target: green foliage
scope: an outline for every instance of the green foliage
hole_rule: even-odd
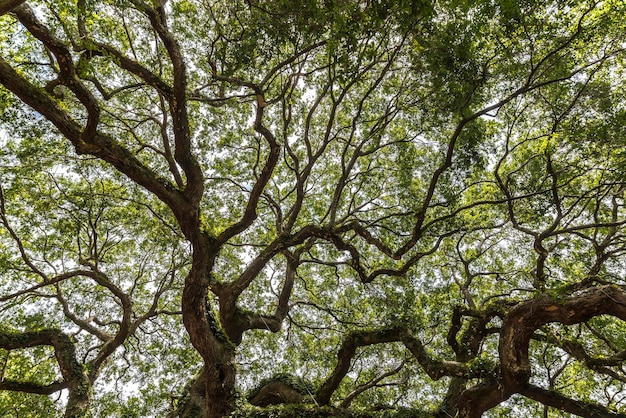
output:
[[[329,403],[340,408],[304,404],[261,409],[240,403],[232,417],[404,417],[458,414],[462,399],[477,385],[501,385],[499,337],[511,309],[538,298],[562,304],[600,286],[623,290],[626,168],[625,7],[622,1],[448,0],[268,0],[141,2],[32,1],[32,16],[23,8],[0,16],[0,330],[33,331],[53,327],[72,337],[80,367],[94,383],[86,403],[93,416],[135,417],[164,416],[183,404],[202,364],[217,353],[232,352],[237,364],[236,390],[246,394],[271,379],[282,379],[312,400],[324,383],[341,374]],[[582,323],[569,325],[566,317],[528,331],[533,384],[582,402],[623,412],[623,356],[626,334],[622,320],[590,314]],[[7,350],[0,347],[0,379],[45,385],[65,379],[50,345]],[[0,416],[61,416],[65,398],[0,391]],[[488,413],[492,416],[535,416],[562,413],[516,394]],[[375,331],[403,330],[389,341],[344,349],[346,336]],[[191,289],[208,289],[210,298],[181,315]],[[335,369],[346,351],[350,357],[344,370]],[[97,120],[95,135],[86,128]],[[206,308],[207,318],[193,316]]]
[[[55,404],[54,400],[38,395],[23,393],[16,393],[2,392],[0,395],[0,413],[4,417],[12,417],[37,418],[43,415],[54,418],[63,416],[63,413]]]

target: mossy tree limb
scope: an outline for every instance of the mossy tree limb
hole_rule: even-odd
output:
[[[55,356],[64,380],[63,385],[49,386],[59,390],[65,387],[69,390],[68,402],[65,413],[65,418],[79,418],[89,416],[89,399],[91,395],[92,383],[82,364],[76,359],[76,347],[71,338],[60,330],[56,329],[42,329],[44,330],[25,332],[0,331],[0,348],[11,350],[27,348],[46,345],[54,348]],[[29,388],[29,382],[23,382],[21,386],[16,384],[13,389],[21,390]]]

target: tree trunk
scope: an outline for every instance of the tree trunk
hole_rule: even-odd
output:
[[[83,418],[91,416],[90,409],[90,393],[91,389],[90,385],[84,385],[71,392],[70,393],[64,416],[64,418]]]
[[[185,286],[183,290],[182,305],[183,322],[188,333],[192,344],[204,360],[204,369],[203,373],[205,382],[203,416],[207,418],[221,418],[227,416],[234,410],[235,402],[235,383],[236,371],[234,359],[235,353],[235,347],[223,330],[218,314],[213,311],[213,298],[209,295],[210,275],[216,253],[212,247],[212,242],[207,236],[201,235],[192,243],[194,248],[192,267],[185,281]]]
[[[448,388],[448,390],[436,416],[444,418],[452,417],[456,416],[459,409],[460,398],[467,385],[467,379],[463,378],[452,378]]]
[[[234,363],[234,355],[231,353],[224,357],[222,364],[205,364],[205,368],[207,376],[205,404],[205,418],[220,418],[228,416],[234,410],[235,398],[235,381],[236,371]]]
[[[234,360],[234,347],[221,331],[219,323],[215,315],[207,309],[203,299],[202,304],[192,303],[200,296],[190,297],[187,291],[183,292],[183,319],[192,343],[204,360],[204,369],[203,373],[205,386],[204,396],[205,398],[203,416],[207,418],[221,418],[229,415],[234,410],[235,394],[235,384],[236,370]]]
[[[234,393],[235,371],[234,364],[231,360],[230,366],[217,367],[214,365],[211,367],[204,366],[202,372],[193,382],[189,388],[189,390],[181,400],[176,411],[168,415],[168,418],[172,418],[177,417],[182,418],[217,417],[221,418],[228,415],[232,412],[234,404]]]

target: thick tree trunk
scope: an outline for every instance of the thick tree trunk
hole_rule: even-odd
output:
[[[234,352],[230,349],[222,351],[222,357],[212,364],[205,364],[204,367],[206,375],[205,398],[205,418],[220,418],[228,416],[233,410],[235,405],[235,371]]]
[[[190,332],[191,340],[196,342],[195,346],[202,356],[204,360],[205,390],[204,418],[221,418],[229,415],[234,410],[235,394],[235,384],[236,370],[234,360],[234,350],[231,344],[227,341],[220,341],[221,337],[218,333],[213,334],[208,327],[201,331]],[[198,348],[197,341],[204,341],[203,345]],[[205,335],[198,335],[203,332]]]
[[[220,418],[228,416],[234,410],[235,398],[235,381],[236,371],[234,363],[234,355],[232,353],[226,353],[220,364],[205,364],[205,368],[207,376],[206,386],[205,409],[205,418]]]
[[[65,411],[64,418],[85,418],[91,416],[90,409],[90,387],[86,387],[83,389],[87,392],[83,392],[76,394],[72,394],[70,391],[70,395],[67,406]]]
[[[76,350],[74,345],[70,339],[59,334],[56,339],[55,346],[55,354],[58,360],[62,373],[68,384],[69,394],[66,408],[64,418],[83,418],[91,416],[90,409],[90,404],[92,392],[92,383],[85,372],[83,365],[76,360]]]
[[[180,402],[177,410],[167,416],[170,418],[179,417],[177,418],[220,417],[228,416],[233,410],[235,373],[234,363],[231,361],[229,366],[217,368],[215,364],[211,367],[204,366],[201,374],[194,380],[185,396]]]
[[[201,355],[204,361],[205,404],[203,416],[207,418],[221,418],[230,414],[234,408],[235,396],[235,382],[236,372],[234,360],[234,348],[225,335],[221,332],[219,323],[214,314],[206,309],[204,299],[201,304],[193,302],[198,296],[191,298],[188,292],[184,292],[183,303],[183,319],[193,345]]]
[[[194,250],[192,267],[185,281],[185,286],[183,291],[182,306],[183,322],[189,334],[191,342],[204,360],[204,369],[203,374],[205,382],[203,417],[208,418],[221,418],[227,416],[234,410],[235,396],[235,382],[236,372],[234,360],[235,351],[234,346],[223,330],[218,314],[213,311],[213,298],[209,296],[210,274],[216,252],[213,251],[211,239],[204,235],[199,235],[193,244]]]

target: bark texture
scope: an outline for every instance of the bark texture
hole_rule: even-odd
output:
[[[40,331],[26,332],[0,332],[0,348],[8,350],[47,345],[54,348],[55,356],[63,378],[63,383],[56,382],[45,386],[27,382],[9,382],[7,389],[33,393],[47,394],[49,390],[54,389],[58,390],[60,386],[67,387],[69,394],[64,418],[80,418],[89,416],[89,404],[91,393],[92,383],[82,365],[77,360],[75,346],[71,338],[58,329],[45,329]]]
[[[583,322],[600,315],[610,315],[626,321],[626,292],[623,288],[611,285],[588,288],[572,296],[559,299],[545,296],[521,303],[509,311],[504,320],[499,341],[500,375],[497,379],[486,380],[464,392],[461,398],[459,416],[465,418],[479,418],[485,412],[517,393],[525,394],[534,399],[548,399],[546,391],[529,387],[528,382],[531,375],[531,367],[529,359],[529,342],[535,331],[544,325],[555,322],[565,325],[572,325]],[[587,405],[586,409],[570,400],[570,412],[584,416],[598,416],[585,414],[592,413],[597,414],[600,409],[604,415],[599,416],[612,416],[610,411],[605,408]],[[566,397],[561,397],[561,404]],[[556,402],[557,397],[551,398]]]

